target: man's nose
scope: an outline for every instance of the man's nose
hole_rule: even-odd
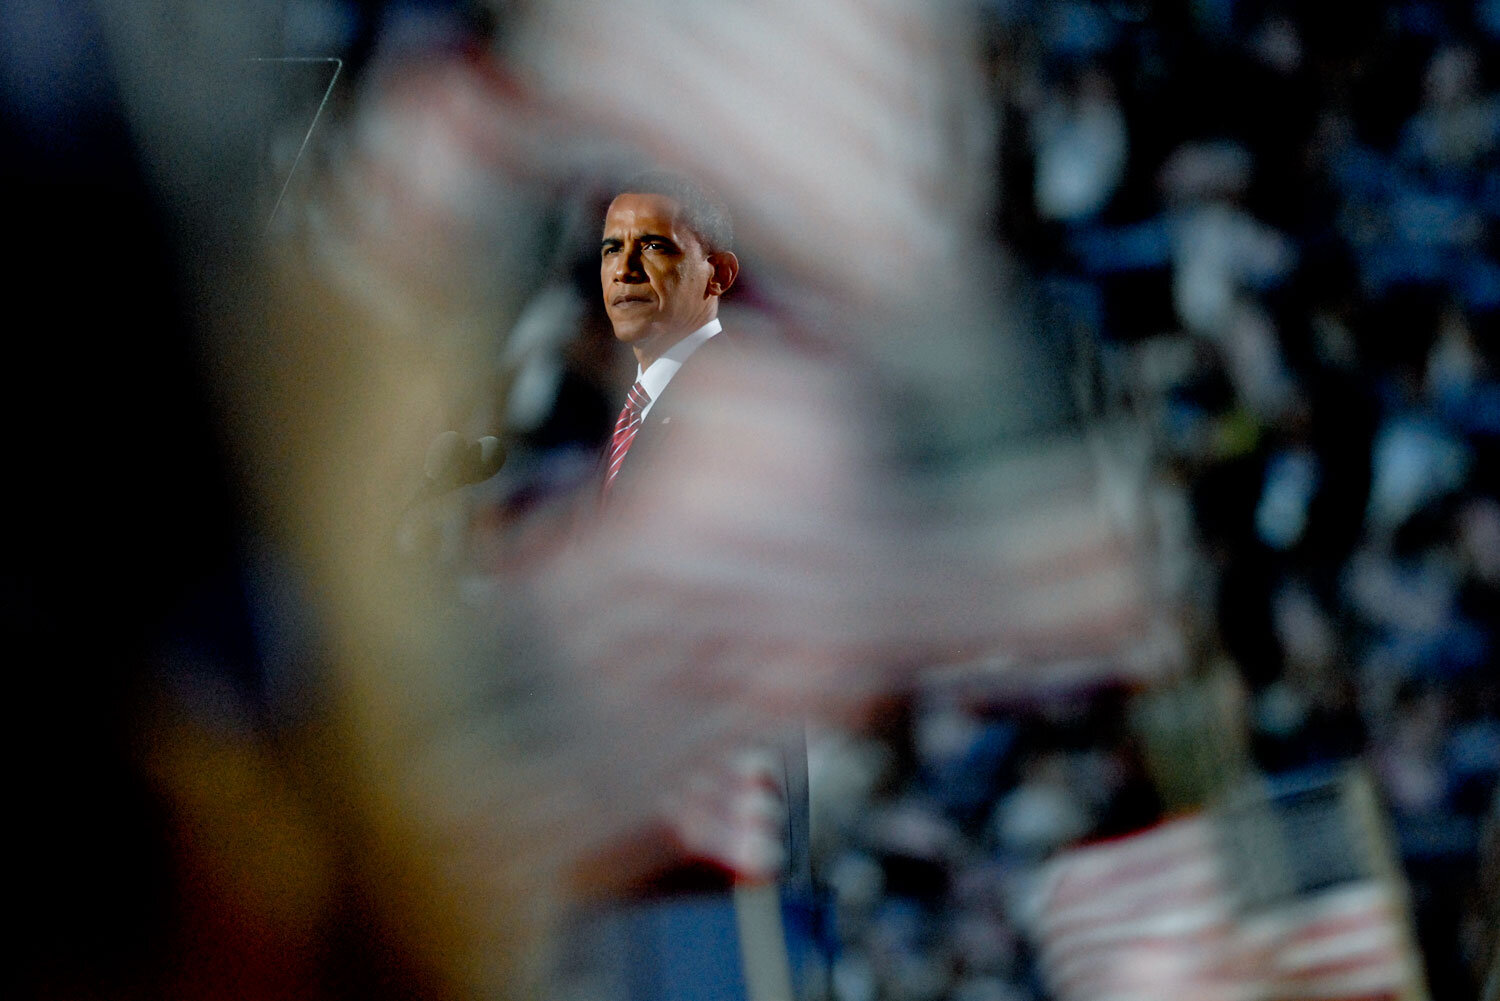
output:
[[[625,283],[639,283],[645,280],[644,273],[641,266],[640,248],[627,245],[616,257],[613,279],[618,282]]]

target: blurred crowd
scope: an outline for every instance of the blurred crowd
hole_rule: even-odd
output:
[[[1496,958],[1500,858],[1500,673],[1495,670],[1500,575],[1499,300],[1495,190],[1500,181],[1500,13],[1493,4],[1387,3],[1352,8],[1272,3],[1018,3],[988,3],[993,97],[1001,129],[996,238],[1018,258],[1040,324],[1071,344],[1104,398],[1150,428],[1157,506],[1188,535],[1165,549],[1163,577],[1209,657],[1231,664],[1245,691],[1251,761],[1271,775],[1360,758],[1372,769],[1390,816],[1433,998],[1474,997]],[[919,698],[890,740],[829,749],[830,782],[865,804],[828,869],[838,902],[837,997],[1003,1001],[1049,996],[1026,937],[1025,884],[1035,862],[1062,846],[1142,828],[1164,814],[1160,784],[1149,781],[1118,690],[1030,700]]]

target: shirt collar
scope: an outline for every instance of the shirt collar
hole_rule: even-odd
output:
[[[650,367],[643,371],[638,368],[637,379],[649,396],[653,404],[690,355],[709,339],[720,332],[722,328],[719,318],[715,317],[675,344],[654,361]],[[649,403],[642,415],[650,410]]]

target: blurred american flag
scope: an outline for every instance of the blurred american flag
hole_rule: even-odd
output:
[[[1042,884],[1036,928],[1045,973],[1056,996],[1064,1001],[1127,1001],[1172,998],[1194,1001],[1414,1001],[1425,997],[1400,885],[1385,864],[1370,814],[1364,809],[1364,779],[1353,771],[1329,780],[1242,793],[1220,809],[1178,819],[1127,837],[1065,851],[1052,862]],[[1326,856],[1309,867],[1309,843]]]

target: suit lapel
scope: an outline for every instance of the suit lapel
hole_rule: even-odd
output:
[[[648,475],[653,455],[687,418],[679,411],[678,404],[685,395],[692,396],[691,384],[699,377],[705,359],[737,353],[736,343],[722,330],[703,344],[686,360],[657,400],[653,402],[621,466],[612,490],[618,490],[625,481]],[[601,482],[608,457],[601,464]]]

